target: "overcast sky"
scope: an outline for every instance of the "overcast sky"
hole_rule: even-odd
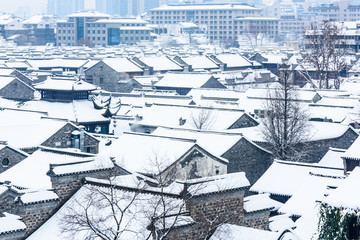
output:
[[[26,16],[30,16],[34,14],[45,13],[46,13],[47,5],[47,0],[0,0],[0,11],[5,12],[11,13],[15,13],[20,17],[24,17],[24,13],[26,13]],[[86,8],[93,8],[94,6],[94,0],[85,0]]]

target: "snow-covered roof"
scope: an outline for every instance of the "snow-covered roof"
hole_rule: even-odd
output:
[[[119,18],[101,19],[97,20],[96,23],[114,23],[131,24],[147,24],[148,22],[139,18],[129,18],[121,17],[123,18]]]
[[[329,168],[323,167],[316,164],[311,164],[292,162],[276,160],[274,162],[266,171],[260,178],[250,189],[251,191],[261,193],[268,193],[278,195],[288,196],[292,196],[302,187],[304,182],[313,174],[317,174],[321,175],[339,177],[344,177],[344,169]]]
[[[52,15],[35,15],[27,19],[22,22],[24,24],[38,24],[44,22],[42,21],[49,22],[52,20],[55,21],[55,17]]]
[[[0,174],[0,181],[10,181],[13,185],[22,187],[27,188],[37,188],[50,189],[52,186],[50,179],[50,177],[46,175],[50,168],[50,164],[72,163],[75,162],[84,161],[93,155],[89,154],[79,153],[73,152],[71,155],[66,152],[61,152],[61,149],[57,149],[57,152],[50,151],[39,149],[31,155],[19,163],[5,171]]]
[[[158,169],[164,170],[180,158],[196,144],[193,140],[162,137],[159,137],[151,135],[130,133],[125,133],[117,139],[113,141],[111,145],[105,149],[99,154],[102,156],[109,156],[114,157],[117,164],[128,171],[133,172],[141,172],[158,174]],[[141,151],[138,151],[140,147]]]
[[[343,182],[345,177],[331,177],[310,174],[307,178],[303,179],[302,185],[296,190],[292,196],[278,211],[279,213],[288,214],[292,216],[301,216],[312,210],[315,206],[319,200],[323,198],[325,194],[332,194],[330,189],[339,186]]]
[[[161,195],[158,196],[153,194],[124,190],[116,188],[114,189],[117,203],[120,209],[125,209],[125,207],[129,206],[128,210],[125,211],[122,220],[121,229],[122,233],[120,239],[126,239],[142,240],[150,236],[150,231],[147,229],[151,222],[150,221],[149,216],[160,216],[162,207],[159,206]],[[61,240],[69,239],[69,235],[61,231],[61,224],[62,218],[68,211],[68,206],[77,211],[81,211],[81,208],[79,204],[86,204],[90,195],[92,200],[101,203],[101,201],[105,201],[103,197],[96,193],[100,190],[106,192],[107,190],[107,186],[103,184],[100,186],[85,184],[48,220],[38,229],[27,238],[28,240],[43,239]],[[166,207],[173,210],[166,212],[169,215],[183,212],[182,207],[184,204],[183,200],[166,196],[162,199],[166,202]],[[97,218],[106,218],[105,223],[106,228],[115,228],[112,218],[107,218],[105,217],[111,214],[110,204],[103,208],[101,210],[95,209],[90,213],[92,217]],[[88,234],[88,230],[75,231],[77,232],[70,238],[85,239]],[[183,219],[179,224],[184,224]],[[173,219],[166,219],[170,221]],[[129,204],[131,200],[133,202]]]
[[[182,96],[168,96],[170,97],[163,96],[165,97],[159,96],[148,96],[145,94],[134,94],[132,95],[124,95],[120,97],[122,106],[121,108],[125,107],[125,105],[127,105],[135,107],[143,107],[147,104],[163,104],[182,105],[188,105],[192,103],[192,99],[190,97]]]
[[[120,73],[123,72],[143,72],[143,70],[139,67],[133,63],[129,60],[125,58],[106,58],[101,61],[111,68]]]
[[[209,195],[214,193],[230,191],[241,189],[244,189],[250,186],[250,183],[246,177],[244,172],[236,172],[238,173],[233,173],[203,178],[187,180],[185,184],[188,184],[188,192],[193,196]]]
[[[54,192],[49,190],[41,190],[39,191],[27,192],[20,196],[19,199],[24,205],[35,204],[35,203],[44,202],[54,201],[59,199],[58,195]]]
[[[68,123],[64,121],[59,121],[47,119],[40,119],[44,115],[40,113],[32,113],[20,111],[4,110],[0,112],[0,118],[4,120],[0,127],[0,139],[8,142],[8,144],[17,148],[28,148],[37,147]]]
[[[0,89],[4,88],[6,86],[13,81],[14,81],[15,78],[10,76],[9,77],[5,76],[1,76],[0,79]]]
[[[275,90],[277,89],[261,88],[251,88],[246,91],[246,95],[248,98],[252,98],[267,99],[274,95]],[[296,94],[296,100],[300,101],[311,102],[318,100],[317,96],[320,98],[319,94],[314,90],[313,91],[309,90],[299,90],[301,89],[294,91]]]
[[[52,169],[51,168],[51,173],[57,176],[66,175],[76,174],[81,173],[92,172],[101,170],[106,169],[110,169],[114,167],[114,165],[110,158],[106,156],[97,156],[99,157],[94,157],[93,159],[77,162],[75,162],[67,164],[66,163],[58,165],[54,165]]]
[[[5,217],[0,217],[0,235],[14,232],[21,231],[25,231],[26,229],[26,225],[21,221],[21,217],[19,216],[14,215],[6,213],[5,212]]]
[[[201,130],[196,130],[177,128],[158,127],[152,134],[155,135],[183,138],[196,139],[198,144],[213,154],[217,156],[221,156],[238,142],[242,138],[242,134],[231,134],[231,133]],[[221,144],[218,143],[221,142]]]
[[[283,214],[281,215],[277,215],[269,218],[269,229],[273,232],[277,232],[285,228],[291,229],[296,227],[295,223],[292,220],[288,214]]]
[[[341,156],[346,159],[356,160],[360,161],[360,138],[357,138],[354,142],[346,151],[346,152]]]
[[[220,67],[208,58],[209,57],[203,56],[190,56],[188,57],[182,57],[181,60],[182,60],[187,64],[192,66],[192,69],[217,69]]]
[[[81,80],[76,81],[70,80],[60,80],[48,79],[36,85],[35,88],[38,90],[46,90],[67,91],[91,91],[97,89],[97,87],[96,86]]]
[[[275,232],[265,231],[267,230],[261,230],[253,228],[235,225],[227,224],[222,224],[224,225],[219,226],[211,237],[210,240],[238,239],[245,240],[276,240],[279,238],[279,234]]]
[[[164,76],[160,81],[155,84],[156,87],[166,87],[187,88],[200,88],[212,78],[212,75],[208,74],[198,74],[190,73],[192,74],[180,73],[168,73],[164,75]]]
[[[220,89],[200,88],[193,88],[187,95],[187,96],[191,96],[195,101],[196,102],[200,101],[203,98],[223,99],[232,99],[237,100],[245,93],[241,92],[238,92],[233,90],[227,89]]]
[[[360,167],[355,167],[355,168],[350,174],[342,183],[339,187],[329,194],[329,196],[324,198],[323,202],[324,202],[334,207],[342,208],[346,208],[355,210],[359,210],[360,208],[360,195],[358,189],[358,185],[360,181]]]
[[[194,129],[198,129],[197,125],[198,125],[200,120],[198,119],[203,117],[207,120],[201,120],[202,125],[202,129],[213,130],[225,130],[231,127],[238,119],[244,115],[243,111],[236,109],[215,108],[207,107],[202,107],[182,106],[154,104],[150,107],[138,108],[134,108],[126,114],[129,116],[139,116],[143,119],[134,123],[134,124],[138,124],[154,126],[162,126],[183,128]],[[180,118],[184,121],[183,125],[180,125]]]
[[[140,61],[153,68],[154,71],[181,71],[183,70],[181,66],[180,66],[170,59],[165,56],[160,56],[162,57],[144,57],[140,58]]]
[[[319,165],[329,167],[341,168],[344,167],[343,160],[341,157],[343,156],[346,149],[329,148],[329,150],[328,151],[318,163]]]
[[[311,105],[307,107],[307,112],[310,118],[315,119],[322,119],[330,121],[337,123],[341,123],[345,120],[347,116],[348,116],[355,111],[354,110],[350,108],[337,107],[327,106]]]
[[[0,68],[0,75],[3,76],[9,76],[13,74],[15,72],[13,71],[17,71],[15,69],[7,68]]]
[[[20,108],[26,110],[32,110],[45,112],[49,117],[64,119],[67,119],[71,121],[78,122],[105,122],[109,120],[102,115],[105,112],[102,109],[98,110],[94,108],[92,101],[86,100],[75,100],[72,102],[59,102],[41,101],[43,100],[38,101],[29,101],[24,103]]]
[[[252,67],[252,66],[251,62],[242,56],[238,54],[218,54],[220,55],[216,55],[216,58],[220,60],[223,63],[227,64],[227,67],[230,68],[242,67],[243,68],[248,67]]]
[[[306,132],[304,132],[304,136],[306,140],[310,142],[313,141],[318,141],[322,140],[339,138],[340,137],[349,130],[354,130],[350,127],[339,123],[324,122],[312,121],[308,121]],[[258,126],[252,127],[233,129],[227,131],[237,133],[242,133],[246,137],[251,140],[255,142],[266,142],[262,133],[263,124],[262,124],[261,119],[259,120],[260,124]],[[354,132],[356,135],[355,131]]]
[[[32,67],[36,69],[47,68],[52,68],[50,69],[59,68],[80,68],[84,66],[88,61],[89,60],[75,59],[66,59],[58,58],[56,59],[36,60],[27,60],[27,61],[31,66]]]
[[[265,210],[278,210],[283,204],[270,198],[269,194],[257,194],[249,196],[248,196],[244,198],[244,210],[249,213],[252,212],[260,211]]]

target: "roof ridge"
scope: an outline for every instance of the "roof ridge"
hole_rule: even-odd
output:
[[[170,139],[175,140],[187,142],[191,142],[196,143],[196,139],[184,138],[175,137],[160,135],[147,134],[143,133],[131,132],[123,132],[124,136],[126,134],[131,135],[144,136],[158,138]]]

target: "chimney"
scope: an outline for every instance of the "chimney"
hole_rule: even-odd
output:
[[[181,116],[179,120],[179,125],[182,126],[186,123],[186,119],[183,119]]]
[[[85,143],[84,145],[85,139],[84,140],[85,136],[85,127],[83,126],[79,126],[80,130],[80,148],[81,152],[84,152],[84,147]]]

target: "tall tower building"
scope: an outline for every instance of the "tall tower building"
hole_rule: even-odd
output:
[[[84,9],[84,0],[48,0],[47,11],[47,13],[52,15],[56,15],[60,17],[65,17],[65,16],[80,10]]]
[[[96,8],[97,11],[105,13],[112,15],[127,16],[136,16],[148,11],[153,8],[159,7],[160,3],[161,0],[96,0],[95,4]]]

